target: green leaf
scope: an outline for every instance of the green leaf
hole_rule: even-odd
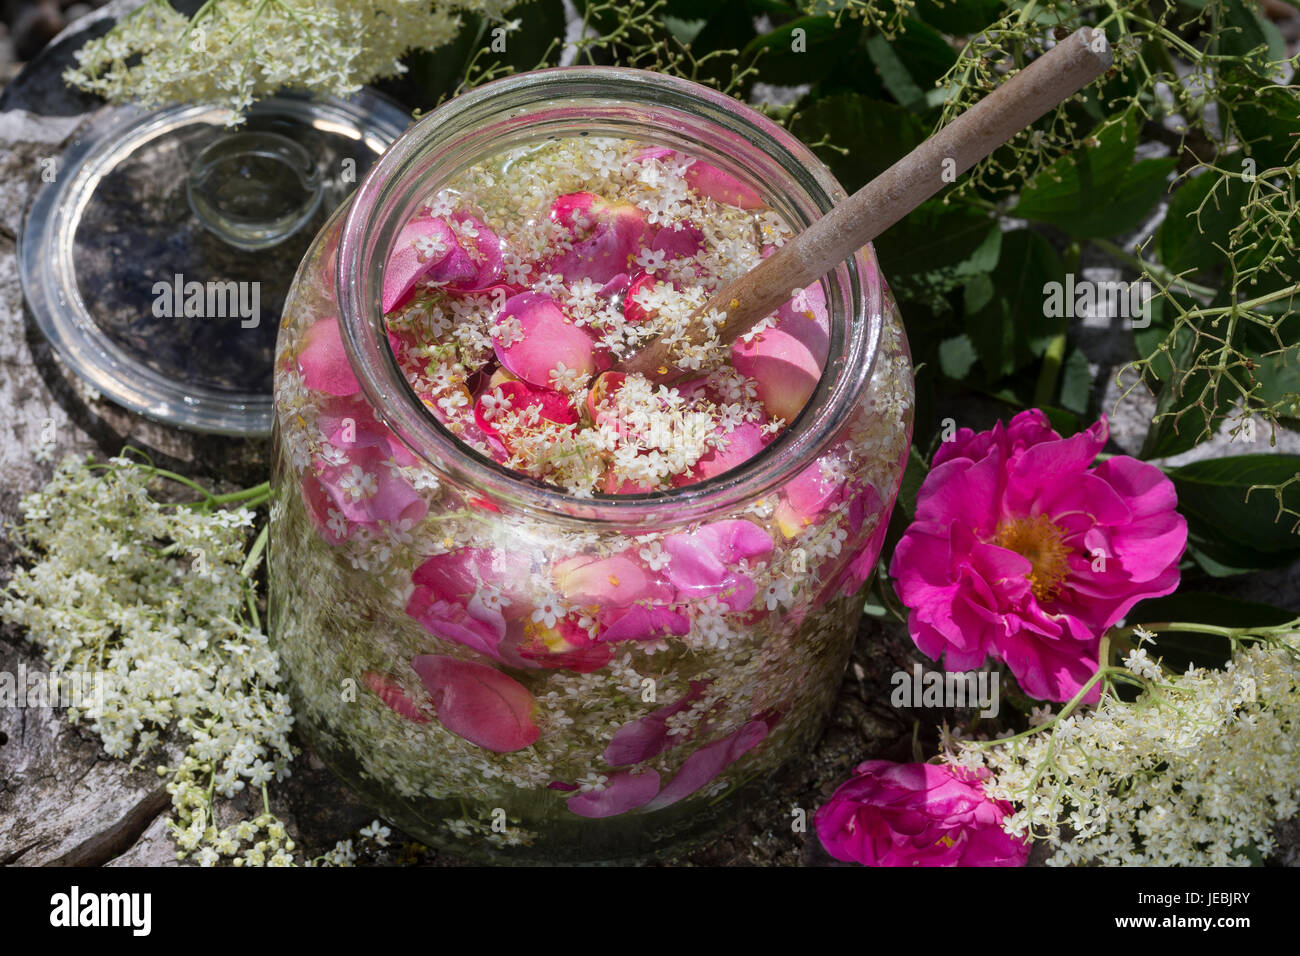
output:
[[[1285,59],[1285,42],[1276,28],[1242,0],[1223,0],[1224,26],[1218,33],[1219,52],[1223,54],[1242,56],[1261,46],[1267,48],[1266,57],[1271,60]]]
[[[430,108],[442,98],[451,96],[464,78],[464,69],[467,62],[482,42],[481,38],[487,35],[484,20],[471,13],[465,13],[463,27],[450,42],[434,51],[418,50],[410,54],[406,60],[409,78],[419,90],[419,100],[423,106]]]
[[[1278,501],[1269,489],[1257,489],[1247,497],[1251,485],[1276,485],[1287,481],[1300,472],[1300,455],[1253,454],[1219,458],[1193,463],[1168,472],[1177,490],[1179,511],[1186,517],[1197,547],[1212,559],[1235,568],[1271,567],[1300,557],[1300,536],[1292,530],[1297,518],[1284,514],[1278,517]],[[1283,491],[1283,504],[1294,511],[1300,511],[1300,485],[1299,481]]]
[[[1192,533],[1189,538],[1187,551],[1193,562],[1207,575],[1218,578],[1229,577],[1251,573],[1264,569],[1283,567],[1292,563],[1292,556],[1286,553],[1274,560],[1266,559],[1257,553],[1220,542],[1211,542],[1209,546],[1217,557],[1212,557],[1204,548],[1206,541]]]
[[[1295,418],[1300,417],[1300,346],[1291,346],[1283,350],[1264,355],[1251,356],[1257,365],[1254,375],[1261,385],[1253,395],[1254,399],[1269,405],[1279,402],[1290,403],[1280,411],[1284,417]],[[1257,441],[1264,436],[1256,434]]]
[[[1002,241],[1002,233],[997,220],[981,209],[930,199],[883,234],[874,244],[891,288],[900,299],[930,299],[959,287],[978,274],[990,272],[997,265]]]
[[[1112,191],[1115,184],[1131,165],[1137,140],[1138,122],[1134,114],[1119,122],[1102,123],[1091,135],[1096,144],[1082,147],[1063,156],[1041,172],[1025,187],[1013,212],[1022,216],[1050,221],[1076,214]]]
[[[1082,422],[1073,412],[1051,406],[1042,406],[1041,409],[1047,417],[1050,424],[1062,437],[1069,437],[1083,430]]]
[[[1092,391],[1092,376],[1085,353],[1076,348],[1070,350],[1062,366],[1059,401],[1063,408],[1079,415],[1087,415],[1089,408],[1089,402]]]
[[[1149,459],[1172,456],[1191,449],[1206,437],[1207,426],[1212,435],[1217,430],[1229,410],[1231,396],[1225,387],[1211,394],[1205,407],[1196,404],[1210,379],[1208,372],[1202,369],[1190,374],[1183,372],[1165,378],[1157,395],[1155,418],[1145,437],[1140,457]],[[1175,337],[1170,349],[1173,368],[1190,369],[1196,357],[1197,339],[1192,329],[1184,326]],[[1158,296],[1152,304],[1153,327],[1157,315],[1172,328],[1172,318],[1166,316],[1163,302]],[[1201,349],[1212,347],[1212,341],[1201,340]],[[1158,366],[1157,371],[1169,371]]]
[[[897,503],[909,520],[915,516],[917,496],[920,488],[929,470],[921,456],[913,447],[909,453],[905,468],[904,474],[901,480]]]
[[[1002,0],[917,0],[915,11],[919,19],[940,31],[956,36],[963,36],[977,33],[1000,16],[1005,6]]]
[[[672,16],[663,16],[664,25],[672,35],[681,43],[689,46],[698,35],[706,24],[707,20],[703,18],[695,19],[684,19]]]
[[[1268,627],[1286,623],[1298,616],[1294,612],[1271,605],[1215,593],[1180,590],[1174,594],[1142,601],[1133,608],[1125,618],[1126,625],[1160,622],[1178,622],[1204,624],[1227,627]]]
[[[857,21],[846,19],[839,25],[829,16],[799,18],[751,41],[740,54],[742,62],[755,61],[762,81],[779,85],[795,85],[818,82],[828,75],[842,58],[850,56],[861,38],[862,28]]]
[[[964,379],[977,359],[974,347],[969,337],[964,334],[944,340],[939,347],[939,359],[941,370],[947,377],[957,381]]]
[[[1228,232],[1239,224],[1248,186],[1234,177],[1224,177],[1214,171],[1207,171],[1184,182],[1173,193],[1167,214],[1156,235],[1156,244],[1162,261],[1172,272],[1181,273],[1188,269],[1207,270],[1223,266],[1226,259],[1223,249],[1228,248]],[[1240,152],[1223,157],[1223,168],[1232,169]]]
[[[1176,158],[1150,159],[1133,164],[1132,160],[1138,136],[1138,123],[1135,114],[1094,132],[1097,145],[1084,148],[1062,157],[1037,175],[1025,188],[1010,214],[1056,226],[1074,238],[1086,239],[1116,235],[1136,229],[1148,217],[1167,188],[1167,179],[1177,164]]]
[[[1258,173],[1270,167],[1288,165],[1300,156],[1300,111],[1296,107],[1296,97],[1294,89],[1277,85],[1256,75],[1244,66],[1226,66],[1221,70],[1219,79],[1222,91],[1219,97],[1220,109],[1230,109],[1231,119],[1240,135],[1245,153],[1256,159]]]
[[[1173,622],[1203,624],[1227,627],[1266,627],[1286,623],[1295,617],[1293,613],[1271,605],[1243,600],[1221,594],[1180,590],[1172,595],[1139,602],[1125,617],[1125,625]],[[1190,666],[1221,667],[1231,655],[1231,643],[1227,637],[1190,631],[1162,631],[1149,651],[1152,656],[1160,658],[1167,669],[1181,672]]]
[[[724,0],[723,4],[707,16],[707,22],[690,43],[690,51],[697,60],[713,50],[729,50],[742,51],[757,35],[746,0]],[[736,57],[724,55],[710,59],[699,67],[699,77],[725,84],[731,80],[733,69],[738,62]],[[691,17],[700,17],[700,13],[686,14]],[[672,15],[680,15],[676,10]]]
[[[837,59],[823,78],[809,93],[808,102],[814,102],[837,94],[850,93],[860,93],[874,100],[885,100],[888,96],[866,48],[866,34],[863,30],[852,49]]]
[[[709,20],[725,6],[726,0],[666,0],[664,11],[665,15],[674,17],[683,20],[700,19]],[[580,0],[577,4],[580,11],[585,5],[586,0]]]
[[[1030,230],[1015,230],[1004,235],[998,264],[991,274],[978,276],[965,286],[966,328],[990,383],[1031,363],[1042,354],[1055,332],[1055,324],[1044,317],[1044,287],[1048,282],[1063,282],[1063,265],[1055,249],[1044,237]]]
[[[903,31],[890,41],[879,33],[873,33],[866,39],[866,48],[886,90],[902,105],[917,112],[927,109],[927,94],[934,89],[935,82],[956,62],[957,54],[938,32],[917,20],[905,18]]]
[[[909,109],[920,109],[924,107],[925,92],[915,81],[905,63],[883,35],[876,33],[866,39],[866,48],[886,90],[902,106]]]
[[[521,20],[520,28],[505,35],[505,53],[489,53],[488,56],[512,65],[518,73],[536,69],[557,39],[562,41],[566,27],[566,20],[562,4],[554,3],[547,0],[536,0],[533,2],[519,5],[511,11],[510,18]],[[492,39],[490,31],[482,42],[490,47]],[[489,24],[489,30],[494,24]]]
[[[792,132],[806,143],[817,144],[816,153],[849,192],[855,191],[923,141],[927,132],[917,117],[901,107],[853,93],[843,93],[821,99],[798,112],[792,125]]]
[[[894,49],[903,61],[914,81],[924,91],[931,91],[937,82],[957,61],[957,53],[938,31],[911,17],[902,20],[903,30],[891,41]]]
[[[1109,224],[1107,235],[1126,233],[1138,228],[1152,213],[1159,200],[1166,195],[1170,186],[1170,176],[1179,164],[1176,156],[1141,160],[1127,170],[1116,192],[1108,201],[1111,205],[1106,220]],[[1102,228],[1099,224],[1090,226],[1090,231]]]

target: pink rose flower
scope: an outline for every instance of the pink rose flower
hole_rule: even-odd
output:
[[[966,772],[946,765],[920,764],[899,765],[888,761],[868,761],[855,768],[854,774],[815,815],[814,822],[823,847],[835,858],[871,866],[1023,866],[1028,859],[1029,844],[1004,832],[1002,822],[1011,806],[988,798],[977,780]]]
[[[917,646],[934,660],[943,655],[949,671],[980,667],[989,655],[1005,662],[1027,694],[1043,700],[1068,701],[1095,673],[1101,636],[1140,600],[1172,593],[1179,581],[1178,563],[1186,545],[1187,523],[1176,511],[1175,486],[1158,468],[1123,455],[1089,467],[1108,438],[1105,418],[1086,431],[1064,439],[1051,428],[1041,410],[1018,413],[1009,425],[977,434],[965,428],[939,450],[918,495],[916,517],[897,546],[890,568],[901,601],[910,608],[909,629]],[[1096,701],[1100,688],[1093,687],[1087,700]]]

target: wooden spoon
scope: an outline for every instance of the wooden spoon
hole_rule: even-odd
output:
[[[759,265],[720,290],[693,317],[687,334],[697,345],[710,339],[699,317],[712,309],[727,313],[718,335],[723,344],[731,343],[802,290],[833,269],[1016,134],[1105,72],[1113,60],[1104,32],[1084,26],[1029,65],[780,248]],[[692,373],[675,365],[669,348],[654,339],[620,366],[667,383]]]

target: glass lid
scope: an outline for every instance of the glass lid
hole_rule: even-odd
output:
[[[411,122],[403,108],[364,90],[348,100],[282,95],[254,103],[243,126],[229,127],[230,112],[222,107],[188,105],[148,111],[132,107],[110,108],[96,114],[60,158],[45,165],[18,244],[21,278],[28,305],[59,357],[103,395],[151,419],[198,431],[257,436],[271,429],[273,353],[279,317],[295,272],[314,235],[386,148]]]

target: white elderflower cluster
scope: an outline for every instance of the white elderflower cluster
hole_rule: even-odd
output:
[[[107,673],[106,692],[67,712],[68,719],[92,729],[110,756],[137,764],[165,743],[179,742],[175,766],[157,768],[172,798],[174,816],[168,825],[181,857],[208,866],[226,859],[236,865],[293,865],[294,843],[268,809],[267,785],[290,775],[292,715],[288,698],[280,689],[280,662],[260,624],[251,577],[260,559],[263,537],[246,551],[255,506],[266,494],[264,486],[226,496],[235,507],[207,496],[196,505],[159,501],[150,491],[162,473],[121,457],[99,466],[69,458],[56,471],[49,484],[20,503],[25,523],[13,530],[12,539],[31,566],[17,569],[0,598],[0,618],[23,629],[51,666],[66,672]],[[264,812],[252,820],[225,821],[238,813],[216,797],[231,799],[247,788],[260,792]]]
[[[461,25],[459,13],[464,10],[499,20],[514,0],[379,0],[363,3],[350,0],[209,0],[190,20],[162,0],[148,0],[102,37],[90,41],[76,53],[77,67],[65,72],[65,81],[116,102],[133,101],[149,106],[180,102],[221,103],[241,115],[255,99],[285,88],[347,96],[375,78],[403,73],[401,59],[409,50],[437,48],[453,40]]]
[[[1300,811],[1300,632],[1293,631],[1239,650],[1222,670],[1192,668],[1182,675],[1167,677],[1143,649],[1132,652],[1125,666],[1150,682],[1134,703],[1107,694],[1093,711],[1046,719],[1041,731],[990,744],[960,742],[946,759],[957,765],[992,773],[984,786],[991,797],[1012,803],[1014,810],[1005,823],[1009,833],[1047,841],[1054,851],[1050,864],[1250,866],[1249,849],[1268,854],[1273,848],[1272,827]]]

